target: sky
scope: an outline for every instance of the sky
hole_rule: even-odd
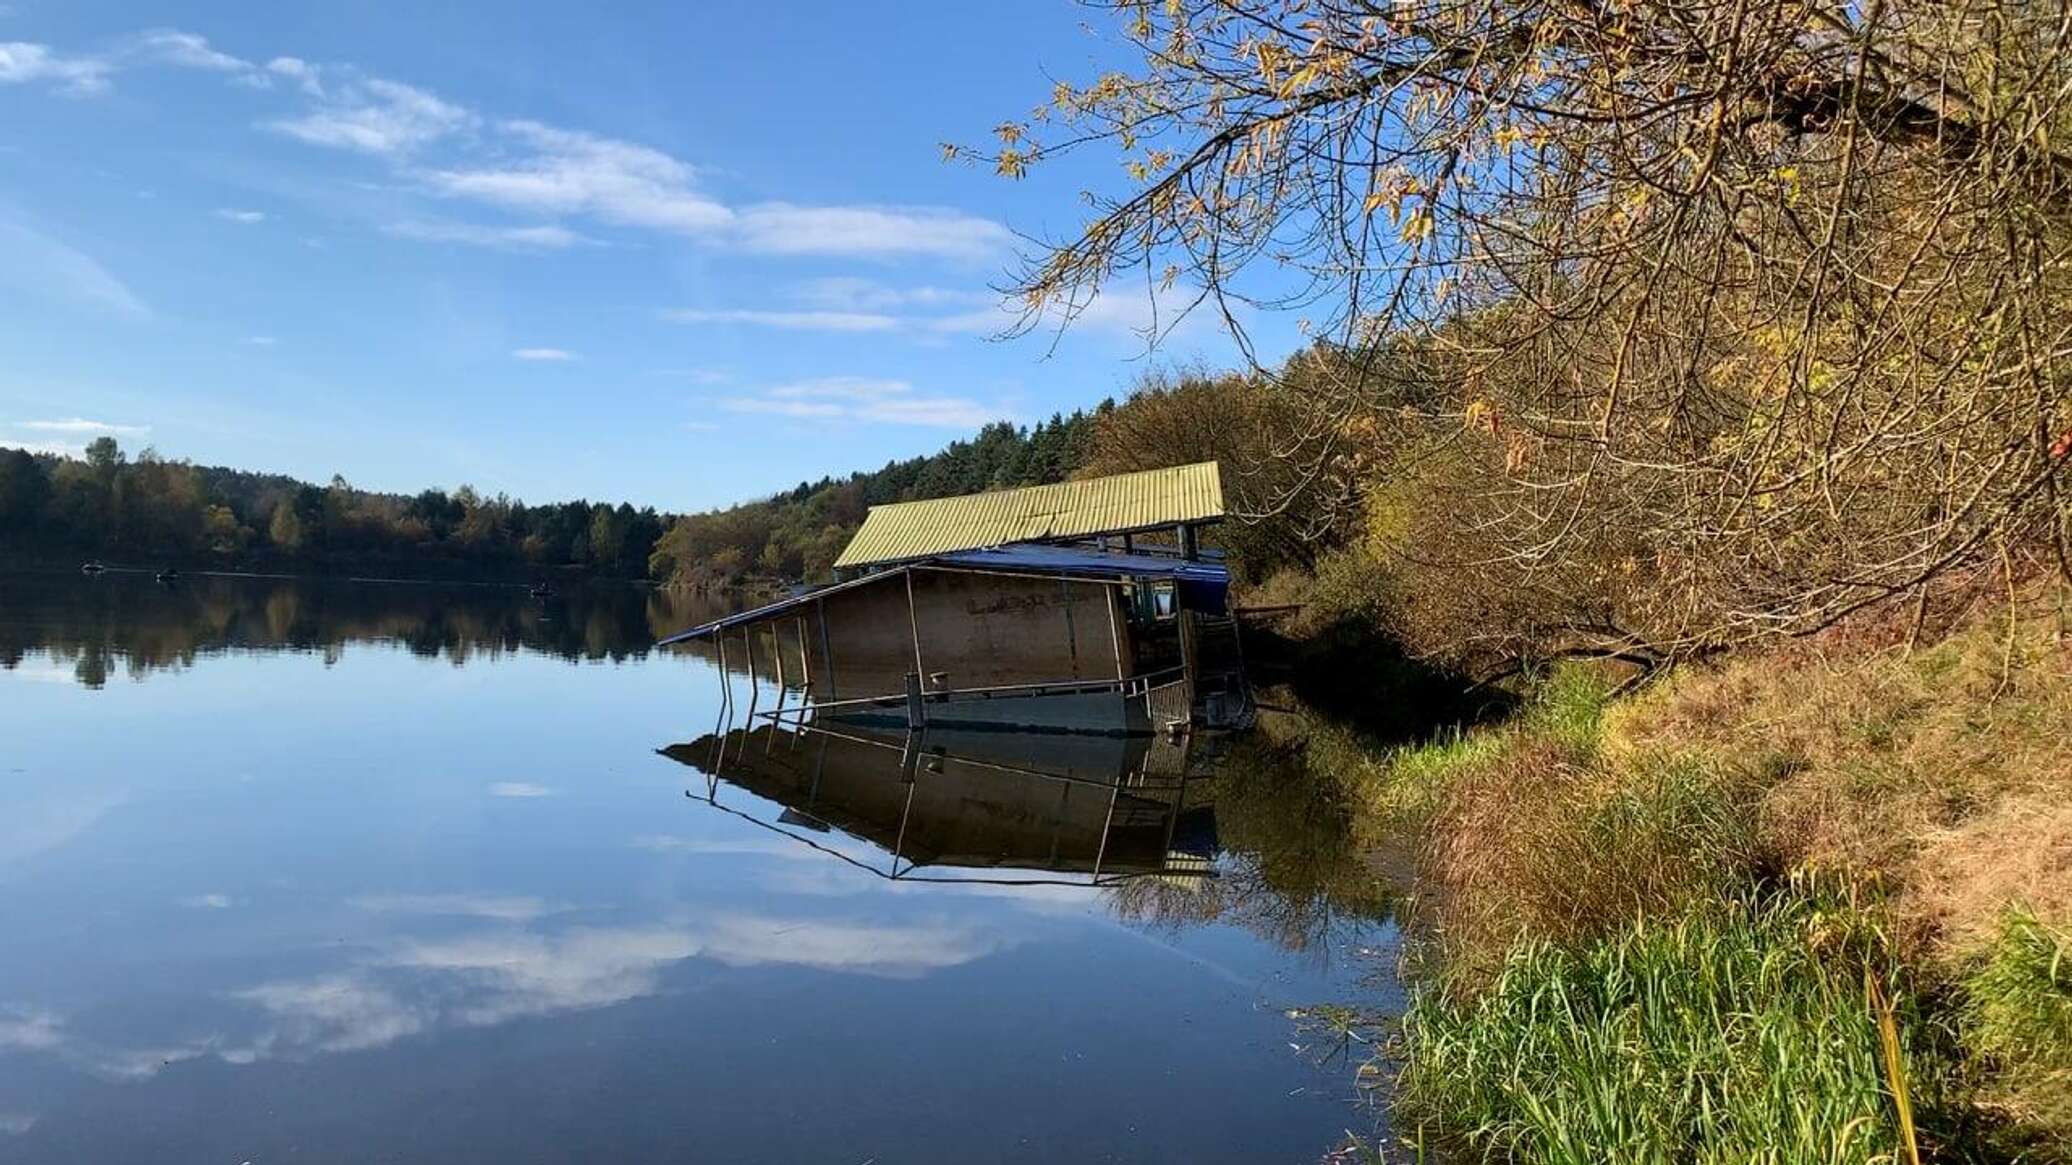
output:
[[[1188,319],[1150,352],[1141,329],[1161,309],[1140,280],[1112,288],[1070,330],[999,339],[1010,318],[996,294],[1028,240],[1069,234],[1084,209],[1077,191],[1124,181],[1113,154],[1086,154],[1016,183],[941,157],[941,143],[985,144],[998,122],[1026,116],[1059,79],[1086,80],[1123,59],[1104,15],[1065,1],[709,4],[461,0],[433,5],[0,0],[0,444],[66,453],[103,434],[177,458],[399,491],[465,483],[537,503],[583,497],[689,511],[931,451],[997,417],[1027,424],[1122,393],[1147,366],[1236,360],[1212,320]],[[1294,339],[1263,327],[1253,337],[1267,354]]]

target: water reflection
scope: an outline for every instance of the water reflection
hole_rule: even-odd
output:
[[[191,667],[202,656],[245,650],[288,650],[323,654],[331,662],[351,643],[394,643],[419,656],[443,658],[456,664],[528,650],[570,660],[623,661],[647,656],[659,636],[689,620],[716,617],[738,604],[731,598],[610,583],[575,585],[540,599],[518,586],[445,583],[411,584],[187,574],[174,586],[162,586],[144,573],[112,573],[96,577],[56,572],[0,575],[0,669],[21,670],[32,655],[43,656],[35,675],[65,675],[96,689],[116,674],[141,679],[156,671]]]
[[[1347,1073],[1292,1053],[1288,1009],[1351,996],[1371,965],[1319,954],[1386,940],[1385,897],[1364,888],[1340,788],[1290,758],[1274,735],[1168,741],[930,733],[921,750],[862,733],[841,739],[809,732],[702,733],[718,719],[709,661],[649,650],[655,632],[693,617],[657,604],[698,601],[625,589],[538,604],[516,592],[191,578],[172,590],[142,580],[0,577],[0,1011],[0,1161],[491,1161],[533,1159],[960,1162],[1313,1160],[1349,1121]]]
[[[1170,930],[1214,923],[1236,923],[1288,949],[1326,953],[1355,940],[1391,914],[1395,898],[1342,784],[1308,770],[1310,723],[1283,712],[1257,733],[1119,736],[929,728],[908,734],[833,721],[765,719],[761,726],[716,732],[660,750],[705,778],[687,794],[806,850],[893,881],[1098,886],[1119,918]]]
[[[772,723],[752,730],[740,729],[665,748],[663,754],[704,772],[706,803],[865,870],[893,879],[1038,884],[1047,879],[1008,873],[1083,875],[1067,883],[1106,885],[1152,873],[1189,883],[1207,877],[1215,842],[1213,809],[1189,796],[1188,737],[1102,736],[932,729],[908,734],[868,729]],[[773,822],[721,802],[722,782],[784,807]],[[834,829],[875,846],[882,860],[812,837]],[[986,879],[940,872],[959,869],[1001,871]]]

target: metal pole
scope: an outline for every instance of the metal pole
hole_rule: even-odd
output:
[[[753,654],[753,645],[752,632],[747,628],[743,629],[744,649],[747,662],[747,672],[750,683],[750,698],[746,715],[752,725],[759,694],[758,683]]]
[[[718,655],[722,693],[722,713],[731,709],[732,704],[731,693],[731,679],[727,664],[724,633],[723,628],[715,637],[718,650]]]
[[[915,671],[917,676],[926,675],[926,670],[922,660],[921,646],[918,631],[917,614],[913,590],[913,573],[910,567],[905,572],[905,581],[906,593],[909,606],[910,625],[915,661]]]
[[[1118,780],[1112,792],[1091,876],[1098,880],[1104,859],[1116,805],[1121,786]]]
[[[809,655],[807,647],[807,624],[804,616],[800,615],[795,618],[795,631],[799,652],[799,664],[802,690],[809,700],[812,682]]]
[[[818,617],[823,664],[827,674],[828,699],[832,700],[840,697],[836,685],[836,674],[832,660],[830,640],[828,634],[824,599],[815,601]]]

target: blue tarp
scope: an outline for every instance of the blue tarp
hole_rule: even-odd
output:
[[[1104,552],[1096,549],[1029,544],[943,554],[918,565],[934,564],[1037,573],[1186,580],[1228,586],[1229,572],[1223,564],[1153,555]]]
[[[1189,609],[1222,612],[1230,576],[1224,564],[1151,555],[1113,553],[1090,549],[1030,544],[961,552],[940,556],[799,595],[706,623],[661,640],[659,645],[666,646],[774,617],[834,592],[889,579],[907,569],[925,569],[931,566],[1075,577],[1173,580],[1180,588]]]

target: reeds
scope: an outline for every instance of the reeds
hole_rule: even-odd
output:
[[[1431,1118],[1488,1156],[1549,1165],[1617,1162],[1645,1165],[1906,1161],[1901,1110],[1880,1061],[1880,1013],[1889,1016],[1895,1075],[1917,1091],[1941,1072],[1917,1047],[1920,1022],[1911,996],[1896,987],[1898,970],[1877,928],[1847,906],[1789,891],[1764,902],[1750,896],[1692,909],[1673,919],[1638,920],[1608,939],[1573,949],[1533,940],[1515,947],[1487,989],[1461,1000],[1433,988],[1420,992],[1404,1022],[1398,1121]],[[1866,972],[1879,984],[1889,1008],[1876,1006],[1861,985]]]

